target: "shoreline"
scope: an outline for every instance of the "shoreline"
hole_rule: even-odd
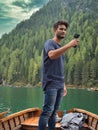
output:
[[[33,85],[29,84],[25,85],[16,85],[14,84],[10,85],[6,84],[4,85],[0,84],[0,87],[9,87],[22,88],[30,88],[41,87],[41,86],[40,82],[39,84]],[[97,87],[95,86],[92,87],[82,86],[68,85],[66,85],[67,89],[87,89],[89,91],[98,91],[98,85]]]

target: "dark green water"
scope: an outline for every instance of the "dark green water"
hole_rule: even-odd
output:
[[[28,108],[37,107],[41,108],[43,103],[43,94],[42,89],[38,87],[36,88],[23,88],[7,87],[0,87],[0,112],[4,111],[7,109],[5,108],[10,108],[10,110],[9,114]],[[92,112],[96,114],[98,114],[98,100],[97,102],[98,96],[98,91],[96,92],[88,91],[84,89],[68,89],[68,93],[66,97],[63,98],[62,104],[60,108],[62,110],[67,110],[74,107],[81,108]]]

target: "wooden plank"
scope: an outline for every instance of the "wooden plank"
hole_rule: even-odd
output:
[[[3,125],[0,121],[0,130],[4,130]]]
[[[92,126],[94,129],[97,127],[97,120],[95,119],[93,119]]]
[[[96,130],[98,130],[98,123],[97,121],[97,126]]]
[[[88,119],[88,125],[91,126],[92,126],[92,123],[93,117],[89,116]]]
[[[3,124],[4,130],[10,130],[9,122],[7,121],[3,122]]]
[[[15,128],[15,124],[14,119],[10,119],[9,122],[10,127],[11,129]]]
[[[10,130],[22,130],[21,127],[21,125],[18,126]]]
[[[26,113],[25,112],[24,117],[25,120],[29,118],[28,113]]]
[[[20,120],[21,123],[25,120],[23,115],[19,116]]]
[[[20,124],[19,119],[20,118],[16,117],[14,118],[16,126],[18,126]]]

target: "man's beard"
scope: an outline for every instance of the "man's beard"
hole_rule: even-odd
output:
[[[65,38],[65,36],[60,36],[62,35],[57,34],[57,38],[60,39],[60,40]]]

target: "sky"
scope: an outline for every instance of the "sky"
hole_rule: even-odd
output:
[[[26,19],[30,18],[30,17],[32,14],[33,13],[37,11],[45,4],[50,0],[0,0],[0,38],[1,38],[3,34],[8,33],[13,29],[15,28],[17,24]]]

